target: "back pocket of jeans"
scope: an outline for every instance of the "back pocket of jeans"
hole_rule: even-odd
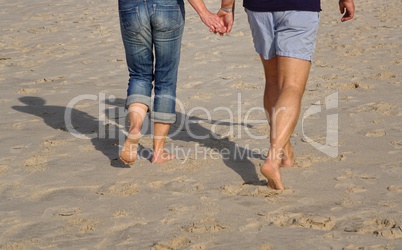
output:
[[[184,25],[184,16],[182,12],[179,4],[172,5],[154,4],[154,9],[155,13],[154,20],[154,29],[160,31],[172,31],[177,29]]]
[[[142,28],[139,15],[138,6],[133,6],[130,8],[126,8],[122,9],[121,8],[119,12],[120,14],[121,25],[124,30],[125,31],[135,35],[135,34],[139,33]]]

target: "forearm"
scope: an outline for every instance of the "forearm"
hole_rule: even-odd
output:
[[[207,13],[209,13],[209,11],[206,6],[203,0],[187,0],[194,9],[200,17],[206,14]]]
[[[233,9],[234,7],[234,5],[235,1],[233,0],[222,0],[221,3],[221,7],[224,8],[228,8]]]

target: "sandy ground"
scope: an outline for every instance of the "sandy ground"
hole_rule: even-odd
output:
[[[149,162],[152,129],[145,125],[139,158],[134,166],[123,165],[117,158],[124,134],[125,116],[123,106],[128,78],[120,35],[116,1],[72,0],[55,2],[50,0],[14,1],[0,0],[0,80],[1,84],[0,101],[0,249],[402,249],[402,114],[401,95],[402,33],[401,0],[358,1],[355,21],[341,23],[336,1],[323,0],[317,48],[299,122],[291,139],[296,151],[297,166],[282,170],[286,190],[280,192],[268,189],[259,169],[269,144],[266,136],[269,130],[262,111],[263,73],[258,56],[254,51],[246,16],[238,0],[235,26],[231,36],[220,37],[209,33],[188,3],[178,87],[178,123],[173,126],[166,148],[178,155],[178,159],[162,165],[154,165]],[[208,0],[207,5],[215,10],[220,1]],[[66,123],[65,114],[73,119]]]

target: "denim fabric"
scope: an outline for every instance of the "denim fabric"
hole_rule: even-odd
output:
[[[142,103],[148,106],[150,111],[152,110],[151,118],[155,122],[174,123],[176,119],[175,109],[176,101],[176,90],[178,69],[180,57],[181,41],[184,27],[185,13],[183,0],[118,0],[122,38],[125,48],[127,64],[129,73],[129,80],[127,93],[126,108],[133,103]],[[154,97],[152,102],[152,90],[154,90]]]

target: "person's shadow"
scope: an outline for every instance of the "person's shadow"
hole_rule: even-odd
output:
[[[190,117],[185,114],[177,113],[177,122],[172,126],[170,134],[175,134],[171,137],[174,141],[178,140],[188,142],[194,142],[198,144],[202,147],[211,152],[211,150],[216,154],[220,155],[219,160],[221,159],[227,167],[231,169],[241,176],[245,184],[262,185],[266,185],[266,181],[260,181],[254,164],[249,158],[264,159],[265,156],[260,154],[247,148],[241,147],[226,137],[221,138],[219,135],[215,134],[210,130],[201,125],[201,123],[206,121],[197,117],[191,116]],[[222,126],[247,126],[249,125],[235,123],[212,120],[208,120],[206,123]],[[181,129],[185,123],[187,123],[187,129]],[[208,157],[208,154],[201,153],[201,155]]]
[[[12,106],[15,110],[42,118],[45,123],[54,129],[68,132],[74,137],[90,140],[95,149],[101,152],[109,159],[111,166],[121,168],[126,168],[130,167],[119,160],[119,144],[123,144],[124,140],[122,130],[126,131],[126,113],[124,112],[124,99],[116,99],[112,102],[106,99],[106,104],[113,105],[113,108],[108,108],[109,112],[105,112],[106,126],[100,128],[100,123],[99,119],[77,109],[68,107],[47,105],[45,100],[39,97],[31,96],[26,96],[18,99],[25,105],[21,106]],[[225,165],[240,175],[246,184],[263,185],[267,184],[260,181],[255,169],[254,165],[248,158],[253,158],[264,159],[264,156],[245,148],[238,146],[236,143],[225,138],[216,137],[210,130],[201,125],[197,121],[202,121],[197,117],[190,117],[185,114],[177,113],[178,121],[172,125],[170,133],[172,139],[187,142],[193,142],[198,144],[203,147],[220,154]],[[138,153],[140,157],[150,160],[152,150],[140,145]],[[237,125],[246,126],[243,124],[237,124],[213,120],[211,120],[207,123],[229,126]],[[150,122],[148,121],[142,130],[142,135],[151,134],[151,129]],[[182,130],[182,126],[183,122],[188,123],[187,129]]]
[[[106,132],[110,131],[114,131],[115,135],[108,134],[104,136],[99,136],[100,131],[99,127],[99,119],[77,109],[60,106],[46,105],[46,101],[40,97],[30,96],[26,96],[18,99],[25,105],[21,106],[13,106],[12,108],[18,111],[36,116],[42,118],[45,124],[57,130],[68,132],[78,138],[90,140],[95,149],[101,152],[109,159],[111,166],[123,168],[129,167],[118,160],[118,147],[119,129],[108,129],[106,125]],[[66,113],[68,114],[66,120]]]

